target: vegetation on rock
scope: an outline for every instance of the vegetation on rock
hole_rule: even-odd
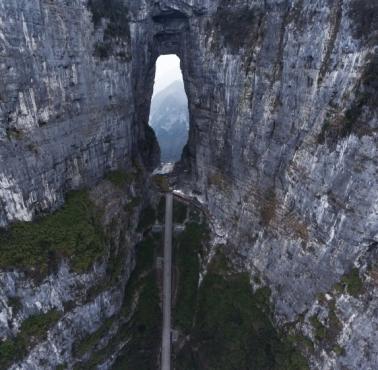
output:
[[[184,223],[187,217],[187,212],[188,208],[186,204],[185,203],[174,200],[173,205],[173,217],[174,223]]]
[[[366,109],[375,110],[378,108],[378,97],[377,93],[378,85],[378,53],[373,53],[367,59],[367,63],[362,74],[361,79],[354,94],[354,98],[349,107],[345,112],[337,112],[333,115],[328,113],[318,137],[318,144],[334,144],[343,139],[353,134],[359,137],[366,135],[371,135],[377,130],[369,126],[367,120],[364,115]]]
[[[307,369],[308,367],[304,358],[295,350],[290,341],[280,336],[271,323],[271,313],[269,309],[269,291],[265,289],[252,294],[248,275],[229,272],[227,274],[211,269],[204,279],[198,293],[198,299],[195,311],[194,325],[190,333],[190,339],[179,353],[177,359],[180,369],[228,369]]]
[[[200,266],[199,257],[209,240],[209,234],[206,224],[195,223],[192,219],[186,226],[185,230],[178,238],[176,244],[176,262],[178,270],[178,284],[177,303],[174,310],[174,321],[177,328],[181,330],[184,337],[189,338],[185,341],[184,346],[176,351],[176,367],[184,370],[207,369],[229,370],[234,369],[308,369],[305,358],[294,348],[292,339],[281,336],[272,325],[272,315],[270,301],[270,289],[262,288],[253,293],[247,274],[235,272],[230,266],[228,259],[222,254],[217,254],[208,268],[206,276],[198,289]]]
[[[169,183],[167,177],[163,175],[156,175],[153,177],[153,181],[159,191],[164,192],[168,192],[169,190]]]
[[[130,53],[120,50],[116,53],[114,45],[119,44],[125,46],[124,43],[129,44],[130,40],[130,31],[128,17],[128,9],[124,1],[120,0],[88,0],[88,7],[92,13],[92,17],[95,28],[99,28],[104,20],[106,21],[106,27],[104,31],[103,40],[99,41],[95,44],[94,56],[95,56],[101,59],[106,59],[113,55],[123,60],[128,61],[132,60],[129,54]]]
[[[108,22],[107,27],[105,31],[105,38],[118,37],[128,40],[130,39],[130,32],[128,18],[128,9],[124,1],[120,0],[88,0],[88,6],[93,16],[93,22],[96,28],[100,25],[103,19],[106,19]]]
[[[105,179],[109,180],[111,182],[116,186],[122,189],[123,188],[127,185],[131,184],[135,178],[135,174],[131,172],[127,172],[120,170],[116,170],[108,173],[105,177]]]
[[[378,6],[377,2],[373,1],[357,0],[353,0],[350,4],[348,15],[352,21],[352,28],[354,36],[355,37],[373,46],[377,44],[377,34],[376,30],[378,29]]]
[[[138,231],[142,231],[147,229],[151,227],[155,223],[156,217],[156,213],[155,209],[149,206],[150,207],[146,207],[142,212],[139,222],[138,227]]]
[[[155,236],[147,236],[137,245],[136,266],[130,277],[125,289],[124,301],[120,313],[108,320],[96,331],[75,345],[76,354],[82,356],[87,352],[91,352],[89,359],[84,359],[75,365],[75,370],[91,370],[110,358],[119,347],[119,355],[112,369],[132,370],[137,369],[155,369],[159,349],[161,325],[161,315],[159,294],[154,266],[155,255],[161,239]],[[109,329],[112,322],[120,323],[115,333],[103,347],[99,345]]]
[[[264,13],[259,7],[251,8],[244,8],[234,9],[233,5],[229,4],[226,0],[222,0],[219,7],[215,13],[213,22],[214,26],[215,43],[221,45],[222,43],[219,39],[222,37],[225,43],[233,53],[240,53],[240,49],[246,47],[251,47],[258,38],[263,19]],[[240,29],[243,29],[243,37],[240,36]]]
[[[102,338],[106,335],[109,330],[111,326],[112,320],[108,318],[101,327],[92,333],[76,344],[74,345],[73,350],[74,355],[80,357],[87,353],[89,351],[93,350],[94,348]]]
[[[129,341],[125,350],[115,363],[113,369],[127,370],[142,369],[151,369],[155,368],[159,350],[161,327],[161,320],[160,299],[154,267],[154,261],[156,253],[156,249],[159,245],[160,239],[152,236],[144,240],[137,248],[137,265],[127,285],[125,292],[125,299],[123,307],[123,315],[131,315],[130,321],[120,331],[126,333]]]
[[[327,328],[321,323],[316,315],[309,317],[309,320],[312,326],[313,326],[315,338],[320,341],[326,338]]]
[[[60,311],[52,310],[44,314],[38,314],[31,316],[22,322],[20,331],[15,338],[8,339],[0,343],[0,369],[6,369],[13,363],[25,357],[29,349],[34,345],[46,339],[48,330],[52,325],[58,321],[61,316]]]
[[[349,274],[344,275],[341,281],[346,287],[348,293],[353,296],[356,297],[362,292],[363,287],[363,283],[359,275],[359,271],[357,268],[353,268]]]
[[[178,279],[177,296],[177,301],[174,310],[175,325],[187,332],[191,330],[193,323],[193,310],[196,304],[198,291],[198,285],[200,266],[198,255],[203,248],[201,243],[205,243],[208,239],[208,231],[205,226],[192,222],[187,225],[184,232],[180,235],[175,242],[176,248],[176,254],[175,258],[179,273]]]
[[[105,245],[104,234],[99,222],[99,212],[92,203],[86,190],[68,194],[64,207],[52,214],[42,217],[34,222],[22,222],[12,225],[9,229],[0,231],[0,269],[18,268],[39,276],[43,276],[57,268],[62,258],[66,258],[69,262],[74,271],[81,272],[87,271],[103,254]]]

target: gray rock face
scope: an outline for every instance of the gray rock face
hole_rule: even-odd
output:
[[[295,321],[312,306],[318,292],[326,292],[355,266],[359,267],[363,281],[369,280],[372,272],[364,268],[360,258],[373,259],[377,240],[377,108],[372,101],[377,99],[376,77],[365,79],[377,61],[375,52],[377,28],[366,30],[367,40],[358,35],[359,22],[355,2],[272,2],[253,2],[250,12],[234,3],[218,9],[211,19],[193,21],[189,65],[184,71],[190,104],[191,130],[183,168],[190,168],[189,188],[194,189],[205,199],[210,212],[222,225],[228,236],[230,253],[235,255],[235,260],[254,274],[260,275],[272,289],[277,322]],[[311,355],[313,368],[376,368],[378,357],[371,330],[377,330],[378,319],[375,309],[377,302],[375,288],[358,297],[361,303],[352,310],[345,299],[337,298],[336,316],[347,310],[349,314],[343,318],[343,327],[333,340],[345,349],[345,354],[337,354],[321,340],[315,340],[315,354]],[[358,11],[377,13],[377,8],[370,7]],[[248,37],[240,38],[240,33],[247,31]]]
[[[146,197],[141,191],[142,185],[138,184],[137,190],[134,183],[127,191],[118,189],[108,181],[102,181],[91,189],[90,196],[97,207],[102,210],[102,223],[106,237],[106,251],[102,259],[93,265],[89,272],[83,273],[74,272],[65,259],[62,261],[57,272],[49,275],[41,281],[35,281],[23,272],[11,271],[1,271],[0,276],[0,341],[16,337],[23,329],[22,324],[35,315],[43,315],[55,310],[59,313],[59,319],[47,328],[47,334],[39,341],[28,346],[27,356],[20,356],[19,361],[9,369],[27,370],[54,369],[59,366],[70,369],[77,365],[86,356],[90,356],[94,348],[89,347],[82,353],[77,350],[80,343],[103,328],[112,318],[112,322],[100,339],[97,350],[105,348],[118,331],[121,321],[117,319],[123,303],[125,292],[125,286],[135,265],[135,246],[141,236],[136,232],[142,204],[135,204],[132,211],[128,205],[132,199]],[[107,369],[111,367],[115,359],[110,356],[120,350],[115,347],[109,350],[109,357],[102,368]],[[120,347],[125,344],[119,343]]]
[[[182,187],[192,190],[204,200],[209,211],[228,237],[229,252],[236,262],[272,288],[277,324],[296,322],[297,329],[314,340],[315,351],[308,353],[313,369],[374,369],[378,367],[378,349],[375,334],[378,326],[377,303],[378,188],[377,179],[377,5],[373,2],[354,0],[300,0],[208,1],[192,0],[128,1],[129,37],[111,36],[106,16],[95,27],[85,1],[44,3],[27,0],[0,0],[0,202],[0,224],[4,225],[15,220],[30,220],[35,214],[53,209],[60,205],[66,190],[84,185],[93,185],[108,168],[127,167],[135,157],[152,167],[157,158],[156,142],[147,127],[156,58],[161,54],[176,53],[181,59],[190,112],[189,141],[178,169]],[[330,343],[315,337],[310,318],[315,315],[326,327],[331,325],[331,310],[321,306],[316,295],[328,292],[334,311],[341,326]],[[353,267],[357,268],[365,290],[353,298],[346,290],[335,292],[334,287]],[[336,344],[345,350],[335,350]]]
[[[94,26],[91,12],[87,6],[87,0],[67,2],[41,3],[37,1],[15,1],[1,0],[0,5],[0,70],[1,74],[0,91],[0,226],[16,220],[30,221],[34,215],[51,210],[62,204],[64,192],[83,186],[91,186],[109,170],[120,167],[127,168],[133,159],[138,159],[138,150],[146,141],[150,146],[150,151],[144,150],[145,164],[152,167],[158,163],[158,151],[153,140],[147,141],[147,137],[153,137],[147,125],[148,116],[138,115],[136,104],[137,92],[134,87],[139,77],[134,68],[129,38],[118,36],[111,46],[107,42],[107,18],[101,18],[98,25]],[[105,59],[101,52],[104,48],[112,51],[112,55]]]

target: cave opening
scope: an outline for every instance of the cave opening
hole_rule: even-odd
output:
[[[161,151],[161,162],[163,165],[168,163],[172,164],[180,160],[183,149],[188,140],[189,124],[189,118],[188,99],[185,91],[180,58],[175,54],[159,55],[156,61],[156,66],[154,86],[150,109],[149,124],[155,132]]]

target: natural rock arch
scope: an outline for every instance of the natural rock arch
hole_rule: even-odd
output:
[[[355,264],[368,271],[368,261],[374,260],[377,218],[376,136],[377,128],[375,69],[378,61],[372,47],[376,44],[376,24],[365,19],[376,19],[377,7],[374,2],[355,0],[333,1],[306,1],[258,0],[254,1],[170,0],[111,1],[115,4],[127,4],[127,11],[94,15],[87,6],[88,0],[43,2],[36,0],[3,0],[1,4],[0,41],[1,72],[0,91],[0,226],[19,220],[29,221],[38,214],[52,211],[62,205],[66,191],[96,184],[109,170],[130,167],[133,159],[142,159],[146,167],[153,167],[157,160],[157,147],[148,125],[148,112],[152,92],[155,61],[159,54],[174,53],[180,56],[189,104],[191,126],[189,140],[181,165],[186,171],[182,184],[199,194],[219,227],[228,238],[228,248],[238,262],[252,274],[259,274],[272,289],[276,317],[282,322],[295,320],[302,312],[317,308],[316,294],[330,290]],[[344,338],[346,346],[353,348],[342,361],[360,367],[376,367],[376,363],[367,363],[362,354],[373,345],[370,334],[357,332],[356,337]],[[344,318],[352,328],[376,321],[368,303],[363,314]],[[336,359],[330,354],[318,360],[319,368]],[[355,343],[364,343],[362,350]]]

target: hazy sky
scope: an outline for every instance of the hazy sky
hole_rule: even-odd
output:
[[[180,68],[180,59],[175,55],[164,55],[159,57],[156,63],[156,70],[154,90],[154,94],[162,90],[168,86],[173,82],[177,80],[182,80],[182,74]]]

